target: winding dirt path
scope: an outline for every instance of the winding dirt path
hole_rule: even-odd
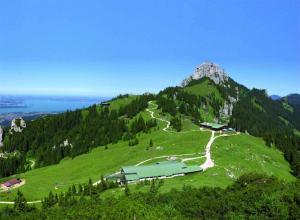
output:
[[[0,204],[3,204],[14,205],[14,202],[2,201],[0,201]],[[36,200],[38,201],[30,201],[26,203],[28,204],[35,204],[43,202],[40,200]]]
[[[215,136],[215,131],[211,131],[211,136],[209,141],[206,146],[205,151],[205,156],[200,157],[188,158],[183,159],[182,161],[185,161],[197,159],[201,158],[206,157],[206,161],[201,165],[200,166],[203,170],[204,171],[215,166],[214,162],[211,157],[211,147],[216,139],[220,137],[230,136],[234,135],[238,135],[240,133],[230,135],[226,134],[222,134],[217,136]],[[201,129],[197,130],[193,130],[181,132],[169,131],[168,130],[170,126],[170,121],[160,118],[154,116],[155,112],[154,114],[153,107],[152,109],[147,108],[147,109],[145,110],[149,112],[151,117],[153,118],[167,123],[166,127],[162,129],[162,130],[166,132],[177,133],[184,133],[198,131],[202,131]],[[156,110],[158,106],[150,101],[149,100],[148,104],[156,107],[154,107]],[[151,158],[147,160],[146,161],[146,162],[150,160],[151,160],[156,158]],[[163,156],[160,158],[162,158],[167,156]],[[143,163],[142,161],[141,164]]]
[[[197,132],[201,131],[201,129],[200,128],[196,130],[183,131],[175,132],[177,131],[172,131],[168,130],[170,127],[170,123],[171,125],[170,121],[167,120],[162,118],[156,117],[154,114],[156,113],[152,110],[157,109],[158,105],[153,103],[152,101],[149,101],[148,104],[156,107],[150,108],[152,109],[148,108],[145,110],[150,113],[151,118],[156,119],[158,120],[166,123],[166,127],[162,129],[163,131],[176,134],[184,133]]]
[[[206,146],[205,154],[206,160],[204,163],[205,164],[200,165],[200,166],[202,169],[204,171],[209,168],[215,167],[214,166],[214,162],[211,158],[211,147],[215,139],[214,134],[215,136],[215,131],[212,131],[211,137],[209,141]]]
[[[30,167],[31,167],[32,170],[35,166],[35,162],[36,164],[35,160],[29,160],[31,163]]]

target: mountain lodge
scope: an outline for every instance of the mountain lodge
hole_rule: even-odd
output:
[[[203,171],[198,165],[188,166],[185,163],[176,161],[164,161],[162,162],[158,162],[154,164],[149,165],[137,166],[132,166],[122,167],[120,173],[111,175],[105,178],[112,180],[116,180],[121,183],[128,183],[159,178],[159,179],[166,178],[170,178],[178,176],[182,176],[188,174]]]
[[[220,124],[216,123],[202,122],[204,123],[200,123],[201,127],[210,129],[215,131],[219,131],[228,127],[228,125]]]

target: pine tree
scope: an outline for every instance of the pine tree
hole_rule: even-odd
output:
[[[163,178],[162,180],[161,178],[158,183],[158,187],[159,187],[163,186],[164,182]]]
[[[100,183],[102,190],[103,191],[107,189],[107,183],[103,176],[101,176],[101,182]]]
[[[130,190],[127,183],[125,184],[125,188],[124,192],[126,196],[129,196],[130,194]]]
[[[72,195],[76,195],[77,193],[77,191],[75,185],[73,184],[71,189],[72,193]]]
[[[83,189],[82,185],[80,183],[78,186],[78,195],[82,195]]]
[[[154,178],[151,182],[151,184],[149,192],[153,194],[155,194],[157,191],[157,187],[155,186],[155,182]]]
[[[149,146],[150,148],[153,147],[153,143],[152,139],[150,139]]]
[[[21,212],[25,212],[27,209],[28,208],[26,199],[22,193],[18,190],[17,195],[16,199],[15,197],[14,205],[14,209],[17,211]]]

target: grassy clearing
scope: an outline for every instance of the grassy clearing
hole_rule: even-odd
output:
[[[134,95],[130,95],[127,97],[125,97],[114,100],[109,102],[110,104],[110,110],[116,110],[120,108],[122,106],[126,105],[130,103],[138,97],[139,96]]]
[[[184,88],[184,91],[188,92],[188,93],[200,96],[206,97],[212,94],[214,94],[216,98],[222,101],[223,100],[220,93],[216,87],[210,85],[210,81],[208,80],[206,80],[202,82],[202,83],[187,87]]]

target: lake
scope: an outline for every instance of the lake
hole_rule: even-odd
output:
[[[91,105],[96,104],[109,99],[104,97],[70,97],[48,96],[18,96],[4,95],[0,95],[0,114],[13,113],[31,113],[35,112],[42,113],[48,113],[61,112],[69,110],[73,110],[87,107]]]

